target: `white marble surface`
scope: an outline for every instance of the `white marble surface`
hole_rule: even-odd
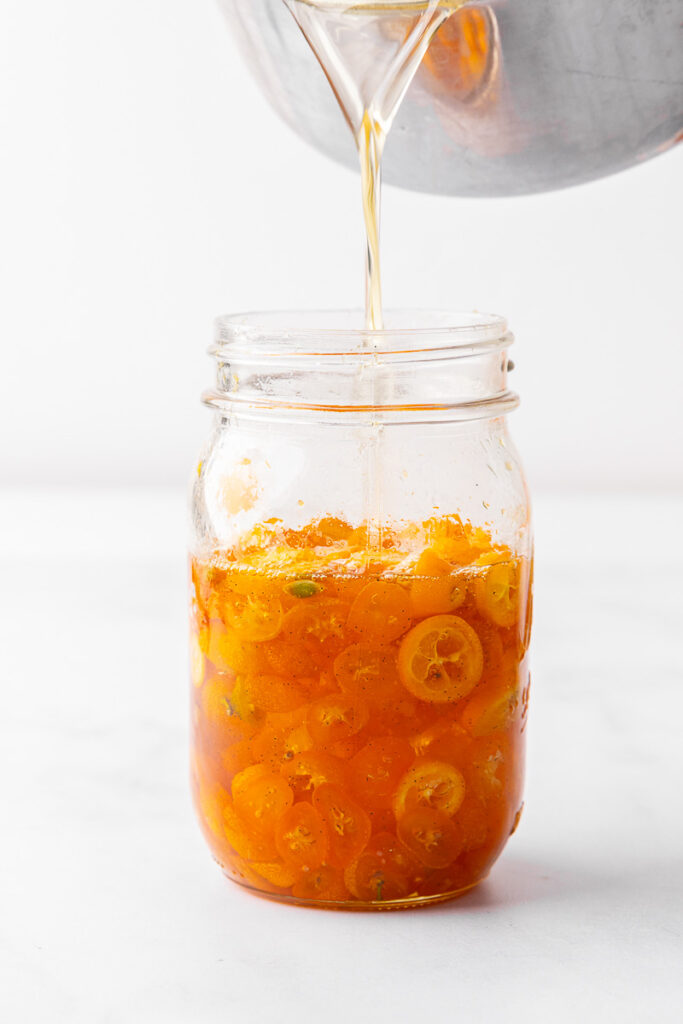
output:
[[[226,883],[210,860],[192,818],[187,786],[183,495],[172,493],[36,493],[4,494],[0,507],[2,713],[0,717],[0,777],[2,781],[0,860],[0,1017],[6,1021],[81,1024],[251,1022],[558,1021],[678,1022],[683,1019],[681,723],[683,719],[683,498],[539,498],[536,503],[538,550],[532,709],[527,805],[522,824],[489,882],[457,903],[403,914],[353,915],[300,910],[259,900]]]

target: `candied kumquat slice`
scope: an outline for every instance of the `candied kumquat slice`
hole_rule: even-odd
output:
[[[274,675],[245,676],[242,686],[245,698],[255,711],[274,712],[283,712],[292,711],[302,706],[306,699],[304,694],[292,679]]]
[[[267,833],[273,829],[277,820],[294,803],[294,794],[285,780],[269,771],[267,767],[259,764],[249,767],[234,777],[232,785],[233,804],[240,817],[258,833]]]
[[[417,808],[426,808],[440,811],[450,817],[457,812],[464,799],[466,786],[463,774],[455,767],[445,762],[425,761],[415,765],[407,771],[398,784],[393,803],[393,808],[397,819]]]
[[[348,539],[353,529],[348,522],[338,517],[330,516],[325,516],[320,519],[317,524],[317,529],[322,539],[322,542],[328,544]]]
[[[322,900],[339,902],[348,900],[349,895],[344,883],[342,873],[326,864],[315,869],[309,870],[300,874],[292,887],[292,895],[303,900],[318,901]]]
[[[234,672],[232,661],[229,657],[228,647],[229,643],[229,634],[221,620],[213,618],[200,632],[200,645],[203,649],[208,659],[215,667],[219,671],[227,673]]]
[[[262,645],[262,650],[269,667],[267,670],[280,675],[298,678],[313,676],[318,669],[306,647],[283,639],[279,637]]]
[[[350,776],[355,795],[365,805],[373,807],[390,806],[392,795],[399,781],[414,758],[413,752],[408,742],[400,738],[390,737],[382,737],[369,741],[349,762]]]
[[[409,628],[411,620],[410,607],[410,598],[407,590],[398,584],[378,581],[369,583],[362,589],[352,604],[348,617],[348,626],[362,639],[379,643],[390,643],[400,637]]]
[[[271,774],[269,769],[266,765],[258,763],[250,766],[238,774],[233,780],[231,787],[233,799],[243,793],[254,781],[266,777]]]
[[[300,870],[306,868],[310,870],[321,866],[326,858],[328,843],[325,825],[319,813],[309,803],[296,803],[282,815],[276,826],[275,835],[275,842],[279,855],[290,867]]]
[[[223,751],[220,758],[223,771],[228,777],[234,776],[253,764],[254,760],[250,739],[249,737],[235,741],[227,746]]]
[[[273,837],[265,834],[256,832],[251,824],[243,819],[235,807],[233,802],[228,800],[223,807],[223,832],[230,845],[237,854],[247,860],[254,860],[262,862],[268,862],[277,859],[277,853]]]
[[[305,725],[305,713],[303,709],[298,709],[292,712],[267,714],[265,722],[251,743],[253,761],[268,763],[273,769],[277,769],[290,762],[299,753],[311,749],[313,741]]]
[[[324,667],[327,662],[333,659],[343,646],[346,620],[348,613],[348,606],[339,600],[331,598],[318,599],[313,598],[299,603],[288,611],[284,618],[282,629],[282,637],[286,642],[300,647],[311,663],[319,668]]]
[[[457,814],[457,822],[463,838],[463,850],[468,851],[483,846],[487,840],[490,829],[489,815],[486,805],[478,795],[468,792]]]
[[[190,601],[190,625],[193,632],[197,637],[200,648],[205,654],[208,637],[207,630],[209,620],[208,616],[199,606],[195,599]]]
[[[482,676],[487,681],[502,680],[509,668],[509,658],[506,654],[502,640],[501,629],[482,616],[472,617],[471,624],[478,636],[482,646],[484,662]]]
[[[327,859],[330,865],[341,868],[345,867],[358,857],[369,841],[371,832],[370,819],[361,806],[344,792],[341,787],[331,784],[323,784],[316,788],[313,797],[313,805],[319,813],[326,825],[329,843]]]
[[[414,617],[419,618],[426,616],[452,612],[458,609],[464,602],[467,595],[467,589],[463,579],[455,576],[434,579],[416,580],[411,587],[411,601]]]
[[[208,618],[208,607],[212,593],[212,573],[215,571],[209,566],[194,558],[191,562],[191,577],[194,593],[194,597],[200,617],[204,618]]]
[[[267,581],[250,579],[233,584],[233,588],[226,594],[221,605],[221,615],[227,628],[232,631],[241,641],[261,642],[273,639],[281,631],[283,620],[283,608],[279,597],[268,588]]]
[[[365,738],[356,734],[348,739],[324,746],[325,751],[329,753],[333,756],[343,761],[348,761],[359,752],[365,742]]]
[[[414,855],[405,848],[393,834],[386,832],[372,837],[366,848],[356,861],[347,867],[344,873],[345,884],[355,898],[367,902],[377,902],[399,900],[405,898],[415,891],[414,874],[419,865]]]
[[[470,843],[466,843],[466,853],[471,856],[473,860],[480,858],[487,861],[490,865],[496,858],[509,838],[510,829],[514,821],[515,814],[514,809],[508,806],[506,800],[502,798],[495,802],[489,802],[486,808],[487,814],[487,829],[484,841],[474,846]]]
[[[308,731],[316,744],[326,747],[348,740],[361,730],[367,723],[369,715],[367,705],[357,696],[340,693],[323,697],[309,705],[306,717]]]
[[[380,700],[375,702],[371,709],[374,715],[374,723],[371,719],[370,732],[374,728],[381,732],[407,739],[412,734],[419,719],[419,713],[425,705],[422,705],[402,688],[400,693],[393,697]]]
[[[519,565],[515,562],[503,562],[491,565],[482,576],[476,579],[474,589],[476,603],[480,612],[500,627],[508,628],[514,625],[517,618],[519,606]]]
[[[477,688],[464,707],[461,717],[462,726],[474,737],[480,737],[493,732],[504,731],[512,724],[520,707],[520,695],[517,685],[503,689],[496,682]]]
[[[288,783],[299,796],[309,795],[320,786],[327,783],[343,786],[345,782],[345,771],[343,762],[327,753],[314,750],[309,750],[295,755],[290,760],[286,762],[282,770]]]
[[[223,834],[223,814],[224,808],[230,801],[229,793],[219,784],[200,781],[198,787],[198,794],[197,799],[200,816],[211,833],[222,838]]]
[[[432,744],[451,729],[456,721],[454,709],[444,709],[435,716],[433,709],[429,708],[429,717],[426,724],[418,731],[414,731],[409,737],[409,741],[417,756],[421,757],[425,754]],[[420,707],[425,708],[424,703]]]
[[[361,696],[368,700],[394,696],[401,692],[401,688],[396,659],[396,652],[394,648],[386,645],[359,643],[345,648],[334,661],[333,670],[336,679],[342,689]]]
[[[205,653],[209,661],[213,663],[217,670],[228,673],[259,672],[264,663],[264,659],[257,645],[242,640],[237,634],[226,628],[221,619],[211,619],[207,627],[203,631],[200,639],[205,646]]]
[[[245,690],[243,677],[238,677],[234,682],[230,695],[228,705],[229,712],[233,718],[247,722],[252,723],[263,717],[263,715],[258,715],[255,707],[249,699],[248,695]]]
[[[463,847],[463,840],[458,828],[447,814],[429,807],[418,807],[407,812],[400,820],[397,827],[398,838],[424,865],[434,868],[446,868],[461,854]]]
[[[438,737],[434,737],[422,754],[425,759],[445,762],[461,769],[468,763],[473,737],[457,722],[452,722]]]
[[[200,649],[206,657],[208,651],[210,640],[210,635],[209,620],[208,620],[200,625],[197,631],[197,642]],[[222,628],[222,622],[220,624]]]
[[[418,757],[423,757],[432,746],[456,727],[463,735],[467,735],[464,730],[447,711],[436,719],[432,718],[424,729],[410,736],[410,743]]]
[[[279,861],[269,863],[264,863],[252,862],[250,866],[257,875],[269,882],[277,888],[286,889],[290,888],[296,880],[296,873],[292,868]]]
[[[414,570],[415,577],[447,577],[451,572],[452,567],[450,563],[441,558],[432,548],[426,548],[419,557]]]
[[[256,734],[257,725],[255,721],[241,719],[234,709],[230,713],[230,704],[224,713],[220,704],[215,716],[200,718],[198,725],[198,733],[201,743],[206,745],[206,753],[210,750],[213,756],[220,759],[225,751],[244,741],[248,741]]]
[[[413,615],[418,618],[433,615],[453,612],[463,604],[467,594],[467,585],[465,577],[453,575],[451,565],[440,558],[430,549],[426,549],[419,558],[415,568],[415,578],[410,589],[411,606]]]
[[[233,855],[229,865],[223,865],[231,877],[240,884],[261,893],[268,893],[278,896],[286,895],[289,887],[275,885],[255,870],[255,864],[243,858]]]
[[[242,719],[234,698],[235,684],[234,677],[223,674],[215,674],[206,681],[200,692],[200,704],[204,720],[211,729],[219,733],[225,733],[227,740],[232,735],[234,724]]]
[[[469,764],[465,769],[468,783],[477,795],[486,801],[499,798],[505,794],[512,769],[509,741],[504,733],[494,733],[477,739],[472,745]]]
[[[209,724],[219,724],[225,719],[231,717],[234,713],[230,700],[235,683],[234,676],[218,673],[211,676],[206,682],[201,691],[200,702],[203,715]]]
[[[481,677],[483,668],[483,653],[481,644],[476,633],[463,618],[452,615],[439,615],[424,620],[410,631],[401,642],[398,658],[399,675],[405,687],[417,698],[432,703],[456,702],[470,693]]]

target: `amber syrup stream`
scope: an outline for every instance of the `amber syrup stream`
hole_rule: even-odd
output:
[[[350,2],[346,0],[284,0],[325,73],[354,138],[359,155],[365,240],[365,324],[367,331],[364,346],[368,353],[368,365],[359,371],[358,402],[376,407],[388,403],[393,384],[389,378],[379,383],[374,368],[381,344],[373,332],[384,330],[380,262],[381,163],[386,140],[397,112],[435,32],[466,0],[375,0],[371,2]],[[369,436],[363,440],[365,505],[369,530],[368,549],[381,549],[383,515],[381,469],[382,425],[373,422]]]

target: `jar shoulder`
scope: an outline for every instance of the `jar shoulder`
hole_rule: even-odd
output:
[[[282,425],[244,420],[218,420],[202,452],[192,486],[192,545],[231,546],[260,524],[277,521],[294,530],[321,519],[334,518],[356,526],[378,518],[385,524],[421,524],[440,516],[455,516],[475,528],[488,530],[495,541],[522,555],[531,550],[531,514],[528,490],[522,462],[503,419],[464,424],[425,424],[396,427],[334,426],[307,423]]]

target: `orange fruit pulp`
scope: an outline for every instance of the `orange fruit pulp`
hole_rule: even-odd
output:
[[[295,902],[341,907],[408,906],[458,895],[482,880],[516,826],[521,805],[525,724],[528,702],[529,562],[456,517],[444,517],[401,531],[385,531],[382,551],[367,551],[368,531],[329,517],[295,532],[273,522],[258,527],[234,549],[203,553],[192,558],[192,609],[193,789],[200,822],[214,856],[229,876],[259,893]],[[426,542],[416,552],[416,535]]]

